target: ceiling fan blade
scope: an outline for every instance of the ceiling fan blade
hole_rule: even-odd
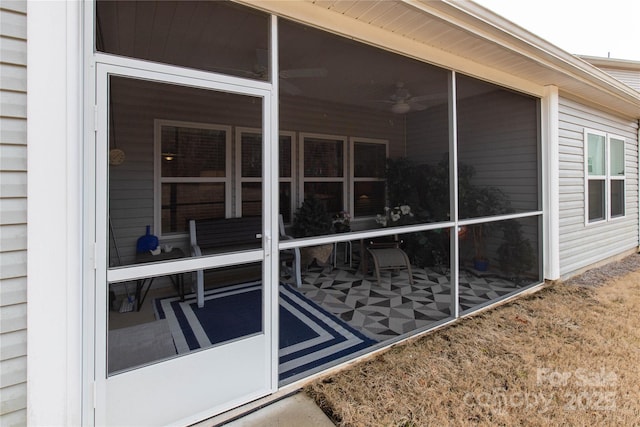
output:
[[[291,78],[304,78],[323,77],[327,77],[327,70],[323,68],[299,68],[301,69],[296,69],[280,70],[280,77],[284,79]]]
[[[437,99],[446,99],[447,94],[443,93],[433,93],[435,94],[431,94],[425,95],[412,97],[407,101],[410,102],[416,102],[427,101]]]
[[[214,66],[206,66],[205,68],[211,71],[218,73],[224,74],[231,75],[243,78],[257,79],[264,80],[265,76],[258,72],[254,71],[235,68],[222,67]]]
[[[411,105],[411,110],[414,111],[421,111],[426,109],[427,107],[427,106],[417,103],[413,102],[409,102],[410,107]]]

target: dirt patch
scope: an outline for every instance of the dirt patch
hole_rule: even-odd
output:
[[[640,255],[634,255],[588,272],[562,283],[554,284],[538,292],[410,342],[392,348],[380,355],[311,384],[305,390],[338,426],[510,425],[636,425],[640,419],[640,286]]]

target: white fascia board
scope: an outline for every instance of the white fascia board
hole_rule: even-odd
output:
[[[453,24],[487,40],[526,57],[551,70],[558,72],[617,98],[638,106],[640,102],[637,92],[600,69],[548,42],[514,23],[471,1],[443,0],[400,0],[423,11]],[[456,15],[455,11],[461,12]]]
[[[516,76],[477,62],[382,29],[326,8],[322,2],[318,5],[307,1],[248,0],[237,1],[279,16],[291,19],[378,47],[395,52],[507,87],[541,97],[545,94],[543,86],[550,84],[558,85],[560,81],[569,78],[584,86],[625,103],[623,110],[635,117],[634,112],[640,104],[638,93],[598,68],[565,51],[483,7],[471,1],[441,0],[394,0],[413,8],[418,13],[423,13],[449,23],[451,27],[463,30],[512,52],[520,57],[526,57],[558,76],[551,81],[535,83],[525,77]],[[580,93],[574,93],[580,97],[585,97]]]
[[[583,55],[578,55],[578,57],[594,66],[599,67],[605,67],[619,69],[621,70],[638,71],[640,72],[640,61],[622,59],[610,58],[606,58],[593,56]]]

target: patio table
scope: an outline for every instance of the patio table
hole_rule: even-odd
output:
[[[158,255],[154,255],[149,252],[139,253],[136,254],[136,263],[145,263],[172,260],[182,258],[185,256],[184,252],[178,248],[174,248],[168,252],[162,252]],[[136,280],[136,311],[140,311],[142,305],[157,275]],[[181,300],[184,301],[184,279],[182,273],[178,273],[174,274],[168,274],[173,284],[178,290]],[[146,290],[143,295],[142,292],[146,285]]]

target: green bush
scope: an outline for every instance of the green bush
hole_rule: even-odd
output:
[[[314,197],[310,197],[305,199],[301,207],[296,210],[293,223],[293,232],[295,237],[309,237],[330,234],[332,230],[333,221],[322,202]]]

